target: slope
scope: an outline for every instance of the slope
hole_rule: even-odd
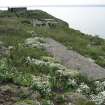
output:
[[[88,81],[87,78],[80,75],[79,72],[69,69],[60,62],[56,60],[53,56],[45,51],[42,46],[45,45],[45,38],[48,37],[58,41],[56,44],[58,44],[59,41],[69,49],[74,50],[71,52],[75,51],[87,57],[92,57],[96,62],[98,57],[103,60],[98,59],[98,63],[104,67],[104,60],[105,40],[103,39],[86,35],[76,30],[69,28],[67,23],[63,21],[49,15],[42,11],[37,10],[37,11],[14,12],[4,11],[0,11],[0,40],[2,44],[0,44],[0,50],[8,50],[8,53],[0,55],[0,89],[1,87],[0,94],[0,104],[9,105],[11,100],[14,105],[18,105],[22,104],[29,105],[70,105],[90,105],[90,104],[94,105],[94,102],[99,105],[104,104],[104,93],[105,89],[104,80],[96,81]],[[54,19],[58,22],[62,22],[61,27],[42,27],[44,26],[38,27],[33,27],[31,21],[33,18],[37,19],[50,19]],[[28,43],[31,41],[30,38],[34,40],[32,45]],[[101,96],[101,104],[100,100],[99,96]],[[2,97],[6,97],[5,99]]]

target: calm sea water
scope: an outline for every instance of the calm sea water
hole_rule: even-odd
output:
[[[89,34],[95,35],[99,35],[101,37],[105,38],[105,7],[38,7],[33,9],[40,9],[45,11],[51,14],[56,17],[66,21],[68,22],[70,27],[74,28],[81,31],[82,32]]]

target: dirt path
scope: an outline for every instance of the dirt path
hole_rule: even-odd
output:
[[[55,58],[63,63],[66,67],[79,70],[82,75],[86,75],[89,79],[90,80],[94,80],[101,79],[105,78],[105,69],[96,64],[88,59],[77,53],[71,50],[69,50],[64,46],[58,42],[50,38],[46,38],[45,40],[46,42],[45,46],[44,46],[47,51],[52,54]]]

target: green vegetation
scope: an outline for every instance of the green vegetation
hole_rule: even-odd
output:
[[[19,17],[14,13],[8,12],[7,11],[3,12],[0,13],[0,24],[1,22],[0,27],[0,39],[5,42],[8,44],[6,45],[13,45],[20,42],[21,40],[21,42],[26,38],[30,36],[28,32],[29,31],[34,31],[41,36],[50,37],[55,38],[53,39],[57,40],[65,45],[70,49],[74,50],[87,57],[89,57],[95,60],[95,62],[103,67],[105,67],[105,40],[100,38],[97,36],[94,37],[90,35],[86,35],[77,30],[71,29],[73,28],[68,28],[66,23],[62,21],[57,19],[59,22],[63,23],[64,27],[49,28],[43,27],[38,28],[40,27],[33,28],[31,22],[30,24],[30,19],[34,17],[35,18],[42,18],[40,19],[47,18],[55,18],[50,15],[42,11],[41,11],[35,10],[37,11],[27,11],[26,13],[21,13],[20,12]],[[14,15],[10,17],[15,17],[12,19],[7,18],[10,16],[4,16],[7,15],[8,14],[14,14]],[[22,14],[28,15],[28,17],[26,16],[22,17],[24,16]],[[3,15],[4,13],[5,15]]]
[[[8,48],[10,52],[7,56],[1,56],[0,59],[0,82],[11,83],[21,86],[28,87],[34,91],[38,91],[39,92],[41,96],[39,100],[41,101],[41,105],[56,105],[52,103],[55,103],[61,105],[68,105],[69,101],[68,96],[63,96],[67,93],[71,93],[76,92],[84,95],[89,99],[91,95],[96,95],[100,96],[99,92],[101,92],[105,87],[104,82],[100,83],[100,85],[96,86],[97,85],[93,82],[89,82],[86,77],[83,77],[79,75],[79,73],[74,72],[75,76],[72,76],[72,74],[70,74],[70,71],[73,72],[73,70],[69,70],[69,73],[68,71],[66,67],[65,67],[57,61],[49,54],[43,49],[37,46],[44,43],[42,40],[38,40],[39,42],[36,41],[36,46],[28,46],[25,42],[27,38],[29,38],[33,39],[32,33],[33,34],[37,34],[37,35],[33,37],[39,38],[38,37],[44,38],[45,37],[50,37],[64,44],[69,49],[70,49],[74,50],[87,57],[94,59],[96,63],[102,66],[103,67],[105,67],[105,40],[100,38],[96,36],[94,37],[90,35],[86,35],[77,30],[71,29],[73,28],[68,28],[68,24],[42,11],[36,10],[37,11],[15,12],[1,11],[0,14],[0,41],[4,42],[4,47]],[[59,22],[61,22],[61,27],[63,24],[63,27],[49,28],[51,27],[33,27],[31,22],[32,18],[42,19],[51,18],[55,19]],[[85,100],[85,101],[81,99],[74,105],[94,105],[94,103],[90,101]],[[15,104],[17,105],[21,103],[25,103],[30,105],[34,105],[32,100],[28,99],[24,100],[21,100]],[[96,96],[96,101],[93,96],[93,101],[99,102],[100,100]],[[10,50],[9,47],[13,47]],[[97,90],[97,89],[97,88],[101,90]]]
[[[49,28],[51,29],[47,28],[35,28],[35,31],[41,35],[47,37],[51,37],[58,41],[62,43],[66,46],[69,48],[67,49],[71,49],[75,51],[81,53],[79,54],[86,56],[84,57],[93,58],[91,59],[95,60],[96,63],[103,67],[105,67],[105,40],[100,38],[97,36],[86,35],[82,33],[79,31],[69,28],[59,28],[53,29]]]

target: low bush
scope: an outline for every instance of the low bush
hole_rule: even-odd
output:
[[[51,91],[50,87],[45,84],[40,83],[36,83],[34,82],[32,86],[32,89],[36,91],[36,90],[43,96],[48,96],[46,97],[50,96],[51,92]]]
[[[63,76],[54,76],[49,79],[50,86],[53,92],[54,91],[62,92],[68,89],[69,87],[69,82],[67,77]]]
[[[13,68],[10,68],[7,62],[7,59],[5,58],[1,58],[0,63],[0,81],[3,82],[3,81],[7,82],[12,81],[13,75],[14,75],[12,69]]]
[[[22,73],[18,72],[14,74],[13,81],[14,83],[20,85],[25,86],[29,86],[29,88],[32,84],[33,80],[31,74],[27,73]]]

